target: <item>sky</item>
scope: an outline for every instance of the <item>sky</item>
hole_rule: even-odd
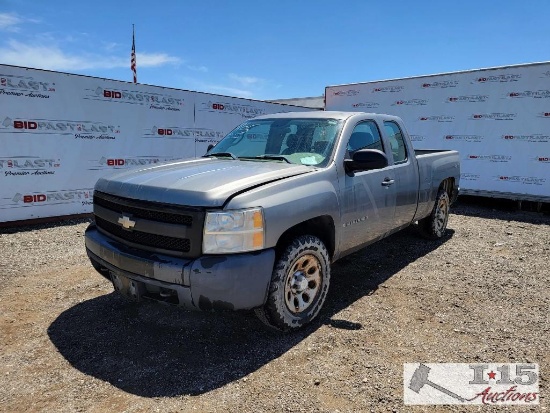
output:
[[[130,62],[133,23],[135,27],[138,83],[263,100],[318,96],[323,95],[325,86],[414,76],[550,60],[550,0],[470,0],[440,1],[374,0],[199,0],[133,0],[0,0],[0,63],[127,81],[132,81]]]

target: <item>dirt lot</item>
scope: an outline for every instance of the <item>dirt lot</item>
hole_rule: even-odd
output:
[[[521,212],[463,202],[453,209],[447,238],[438,242],[426,242],[410,228],[338,262],[333,268],[331,287],[325,307],[313,325],[297,333],[282,336],[266,331],[253,315],[238,313],[210,314],[189,312],[152,303],[132,304],[113,293],[110,285],[92,269],[85,256],[82,238],[87,220],[21,228],[0,230],[0,411],[7,412],[151,412],[225,411],[240,412],[311,412],[504,411],[504,407],[446,406],[412,407],[403,405],[403,362],[539,362],[541,403],[534,411],[549,411],[548,375],[550,371],[550,216],[535,212]],[[527,411],[518,406],[507,411]]]

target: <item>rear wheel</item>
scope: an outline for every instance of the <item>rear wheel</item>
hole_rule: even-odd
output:
[[[288,246],[275,263],[267,301],[264,307],[256,310],[256,314],[263,322],[269,326],[282,331],[289,331],[297,329],[312,321],[317,315],[323,304],[329,287],[330,273],[330,266],[329,255],[323,242],[317,237],[306,235],[295,238]]]
[[[418,226],[422,235],[429,239],[438,239],[443,237],[446,231],[449,216],[450,204],[450,199],[447,192],[443,189],[439,189],[433,209],[430,215],[418,222]]]

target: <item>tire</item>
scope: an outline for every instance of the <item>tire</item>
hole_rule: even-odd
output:
[[[418,222],[418,227],[422,236],[429,239],[436,240],[442,238],[445,234],[449,216],[450,203],[450,199],[447,192],[443,189],[440,188],[436,197],[435,203],[431,214]]]
[[[280,331],[291,331],[299,329],[312,321],[318,314],[324,302],[328,291],[330,278],[330,264],[329,255],[325,246],[319,238],[307,234],[296,238],[288,245],[275,263],[266,303],[263,307],[255,310],[256,315],[267,325]]]

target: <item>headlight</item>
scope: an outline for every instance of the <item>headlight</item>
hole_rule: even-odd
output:
[[[204,229],[203,244],[203,253],[210,254],[233,253],[243,252],[264,249],[264,222],[262,208],[250,208],[252,209],[222,211],[218,212],[207,212]]]

